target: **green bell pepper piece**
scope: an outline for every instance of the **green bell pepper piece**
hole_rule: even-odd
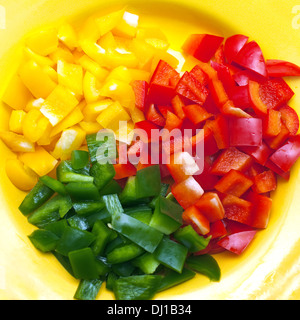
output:
[[[52,232],[48,230],[39,229],[34,231],[28,236],[33,245],[39,250],[43,252],[48,252],[53,251],[56,247],[59,240],[58,236]]]
[[[157,196],[160,194],[161,190],[161,178],[160,169],[159,165],[154,165],[142,169],[138,171],[137,170],[136,179],[136,186],[137,198],[141,199],[142,198]]]
[[[86,230],[90,229],[90,226],[86,218],[77,214],[76,214],[71,217],[67,219],[68,223],[71,227],[76,228],[82,230]]]
[[[68,225],[68,223],[66,219],[61,219],[63,220],[56,221],[48,224],[43,228],[46,230],[50,231],[56,235],[60,238],[62,235],[65,229]]]
[[[170,185],[165,183],[161,183],[161,187],[160,196],[165,197],[166,197],[167,193],[167,192],[169,189]]]
[[[110,291],[113,291],[113,287],[114,283],[119,277],[118,275],[113,272],[109,272],[106,278],[106,289]]]
[[[100,220],[107,224],[111,222],[111,215],[106,208],[103,208],[103,209],[99,211],[86,216],[85,218],[88,223],[91,229],[93,227],[94,223],[98,220]]]
[[[98,257],[96,257],[97,271],[100,276],[106,276],[110,270],[111,269],[109,264],[105,261],[105,262]]]
[[[102,201],[103,200],[108,211],[111,215],[112,217],[117,214],[124,212],[124,210],[121,204],[117,194],[113,194],[111,195],[106,195],[102,197]]]
[[[113,165],[109,163],[105,164],[100,164],[97,162],[95,162],[90,169],[90,175],[94,177],[94,183],[96,186],[98,190],[102,190],[114,177],[116,173]]]
[[[67,193],[64,184],[57,180],[49,176],[45,175],[45,176],[40,177],[40,179],[44,184],[55,192],[62,195],[66,195]]]
[[[89,166],[86,167],[82,169],[78,170],[73,169],[71,162],[71,160],[66,160],[61,162],[58,166],[56,171],[58,180],[63,183],[78,182],[93,182],[94,178],[93,177],[89,175]]]
[[[56,250],[59,253],[63,255],[67,256],[69,252],[87,247],[96,239],[95,235],[90,232],[81,230],[74,228],[70,227],[66,227],[64,232],[57,245]]]
[[[71,156],[71,164],[73,169],[77,170],[84,169],[89,163],[89,154],[87,151],[79,150],[73,150]]]
[[[158,275],[136,275],[117,279],[114,283],[114,293],[117,300],[148,300],[152,298],[156,293],[159,287],[162,277]]]
[[[188,251],[193,253],[202,250],[206,248],[210,241],[211,237],[204,238],[206,237],[201,236],[195,231],[191,225],[187,226],[179,229],[174,233],[174,238],[189,249],[190,250]]]
[[[154,253],[154,257],[165,266],[177,272],[181,273],[188,253],[188,249],[182,245],[178,243],[173,241],[166,237],[164,237],[158,246]]]
[[[132,261],[128,261],[123,263],[115,264],[111,265],[111,268],[113,272],[117,275],[121,277],[126,277],[131,276],[135,269],[135,266],[130,262]]]
[[[137,180],[136,176],[132,176],[128,178],[125,186],[119,197],[121,203],[125,206],[130,206],[139,204],[144,203],[149,203],[150,201],[149,197],[144,198],[139,197],[137,191]]]
[[[93,227],[92,232],[95,236],[95,240],[92,245],[92,249],[95,255],[102,255],[106,246],[111,239],[113,231],[106,226],[101,220],[98,220],[94,223]]]
[[[72,251],[69,252],[68,255],[72,268],[74,275],[74,277],[78,279],[91,280],[99,278],[97,267],[96,259],[91,249],[92,248],[87,247],[85,248],[84,248]]]
[[[22,202],[19,207],[19,209],[22,213],[22,214],[27,216],[28,215],[33,212],[41,206],[47,201],[51,198],[54,193],[54,191],[43,183],[42,181],[38,181],[37,183],[31,191],[27,194]]]
[[[100,196],[108,195],[113,194],[118,194],[118,195],[122,192],[122,188],[116,180],[111,180],[103,189],[99,191]]]
[[[205,254],[206,255],[192,256],[188,257],[186,261],[186,265],[191,269],[208,277],[211,281],[215,281],[216,282],[220,281],[221,275],[220,267],[219,266],[217,262],[212,256]]]
[[[138,206],[124,208],[124,213],[144,223],[149,225],[150,221],[152,217],[152,210],[149,206],[145,205],[136,205]]]
[[[137,245],[133,243],[129,244],[126,244],[120,247],[118,247],[113,250],[107,254],[107,259],[108,263],[112,264],[116,264],[125,262],[131,260],[144,253],[143,249]]]
[[[71,197],[72,199],[79,200],[100,200],[101,198],[97,188],[92,182],[70,182],[72,183],[68,183],[65,187],[67,192]]]
[[[74,277],[74,275],[70,261],[68,257],[60,254],[61,253],[55,252],[57,251],[52,251],[52,253],[58,261],[71,276]]]
[[[186,268],[183,268],[181,273],[168,269],[162,280],[159,288],[158,291],[163,291],[180,284],[189,280],[195,277],[196,273]]]
[[[103,200],[102,199],[98,201],[85,201],[73,202],[73,207],[76,213],[81,216],[87,217],[91,215],[99,212],[103,209],[105,208],[105,204]]]
[[[142,255],[136,258],[132,261],[132,264],[139,268],[143,273],[148,274],[153,274],[156,270],[160,264],[160,263],[154,256],[154,254],[147,252]]]
[[[74,298],[78,300],[88,301],[92,301],[95,300],[98,294],[100,289],[103,282],[103,280],[99,279],[95,279],[91,280],[81,280],[77,289],[75,293]]]
[[[72,208],[72,204],[71,200],[69,196],[57,195],[51,199],[40,207],[28,217],[28,222],[40,228],[44,227],[48,224],[59,220],[64,217],[67,213]]]
[[[121,234],[147,251],[153,253],[163,238],[163,234],[157,230],[130,216],[126,214],[120,214],[112,216],[112,227]]]

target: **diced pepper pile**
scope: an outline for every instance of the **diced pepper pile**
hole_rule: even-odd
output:
[[[266,60],[258,44],[239,34],[226,38],[208,34],[195,34],[188,37],[182,47],[185,61],[181,69],[177,68],[179,61],[167,51],[170,44],[158,28],[138,28],[138,16],[122,10],[103,16],[97,15],[89,18],[78,32],[68,24],[34,34],[26,42],[24,62],[3,96],[3,101],[12,108],[8,130],[0,134],[1,139],[18,157],[7,162],[6,172],[13,184],[22,190],[29,191],[19,209],[37,229],[29,237],[34,246],[44,252],[52,252],[60,262],[80,283],[74,298],[86,300],[95,299],[104,280],[108,289],[113,291],[117,299],[150,299],[158,292],[190,279],[198,272],[207,276],[213,281],[220,280],[220,269],[212,254],[224,251],[241,254],[253,240],[257,231],[267,227],[272,207],[271,192],[276,189],[278,175],[288,181],[292,167],[300,155],[299,119],[295,110],[288,105],[294,93],[283,77],[300,76],[300,68],[292,63],[280,60]],[[99,164],[97,150],[104,143],[97,140],[97,132],[104,127],[112,130],[120,148],[125,141],[127,159],[140,154],[138,163],[124,163],[116,156],[116,163]],[[159,144],[159,164],[147,153],[146,162],[142,153],[151,147],[153,129],[179,130],[182,134],[167,140],[162,134]],[[138,139],[131,132],[135,129],[142,129],[148,134]],[[122,132],[118,121],[127,121],[128,132]],[[167,165],[161,160],[164,154],[171,156]],[[204,145],[204,154],[197,154],[199,144]],[[108,150],[114,147],[107,140],[104,145]],[[189,136],[183,134],[186,129],[193,133]]]
[[[152,166],[139,170],[136,175],[129,178],[123,189],[114,178],[116,173],[113,164],[99,164],[93,154],[102,142],[98,142],[95,135],[88,135],[87,139],[89,151],[74,150],[71,159],[62,161],[57,168],[57,180],[46,175],[41,177],[36,185],[28,194],[19,207],[30,223],[38,227],[29,237],[33,245],[44,253],[51,252],[72,276],[81,281],[74,297],[81,300],[95,300],[103,281],[106,281],[106,288],[113,291],[117,300],[138,300],[149,299],[159,292],[193,278],[197,272],[207,276],[212,281],[220,281],[220,269],[215,259],[210,255],[197,256],[193,254],[206,248],[211,238],[199,235],[190,225],[183,226],[182,215],[183,209],[168,192],[170,186],[162,182],[159,165]]]

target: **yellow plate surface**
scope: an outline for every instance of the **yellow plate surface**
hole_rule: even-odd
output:
[[[127,4],[129,11],[140,14],[140,24],[149,25],[154,24],[159,25],[169,38],[172,49],[178,49],[190,33],[208,32],[226,36],[236,33],[243,33],[259,43],[266,58],[281,59],[288,60],[300,65],[300,4],[295,0],[255,0],[251,1],[231,0],[226,1],[216,0],[205,1],[183,0],[163,1],[137,0],[133,1],[97,0],[78,0],[74,1],[64,0],[2,0],[0,8],[0,77],[2,81],[0,88],[0,97],[8,79],[18,65],[21,51],[20,40],[29,32],[37,28],[58,23],[65,20],[76,21],[98,10],[113,10]],[[300,241],[300,182],[300,161],[292,169],[290,182],[279,180],[279,187],[273,195],[274,203],[270,222],[267,229],[259,232],[249,247],[240,257],[226,252],[215,256],[220,265],[222,273],[221,283],[214,283],[200,275],[188,282],[156,296],[159,299],[300,299],[300,257],[299,253]],[[72,299],[78,282],[69,276],[51,254],[42,254],[33,247],[27,237],[34,229],[18,211],[18,207],[25,194],[12,186],[5,174],[4,165],[7,158],[15,156],[1,143],[0,144],[0,290],[0,299]],[[296,94],[289,104],[300,113],[300,79],[286,79]],[[7,128],[9,109],[1,105],[0,130]],[[100,288],[99,299],[113,299],[112,294]]]

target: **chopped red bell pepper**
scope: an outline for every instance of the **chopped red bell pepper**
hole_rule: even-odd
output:
[[[179,129],[181,126],[183,122],[183,120],[182,120],[173,113],[174,112],[167,111],[166,123],[164,128],[170,131],[172,131],[174,129]]]
[[[193,176],[195,179],[201,186],[205,191],[210,191],[214,190],[214,187],[219,180],[219,177],[215,175],[211,174],[211,166],[207,159],[204,159],[204,164],[202,173],[198,174],[196,174]]]
[[[190,72],[190,75],[197,79],[197,81],[205,86],[208,84],[208,76],[202,69],[199,65],[195,65]]]
[[[266,78],[268,76],[267,71],[265,60],[261,49],[258,44],[254,41],[252,41],[245,44],[233,59],[233,61],[242,67],[252,71]]]
[[[170,86],[170,80],[175,77],[177,79],[179,75],[177,71],[171,66],[166,62],[162,60],[160,60],[156,68],[153,73],[150,81],[150,85],[153,84],[158,84],[164,86]]]
[[[240,34],[236,34],[227,38],[224,45],[224,54],[229,64],[230,63],[231,63],[235,57],[236,57],[239,52],[245,45],[248,41],[248,37]]]
[[[136,175],[137,170],[135,166],[132,164],[128,162],[127,164],[115,164],[113,165],[116,172],[116,174],[114,178],[115,180],[119,180],[125,178]]]
[[[195,203],[195,206],[199,209],[201,213],[205,215],[207,219],[211,222],[215,222],[224,218],[225,212],[223,205],[217,193],[211,192],[206,192],[208,193],[204,193],[202,197]]]
[[[299,119],[298,115],[295,110],[287,105],[285,105],[279,109],[279,113],[280,111],[282,121],[285,125],[289,131],[291,135],[296,135],[299,129]]]
[[[164,85],[155,83],[151,83],[153,84],[150,84],[147,98],[147,103],[149,104],[166,105],[170,104],[176,93],[174,87],[168,85]]]
[[[193,105],[189,105],[183,106],[183,110],[185,114],[195,125],[199,124],[204,121],[214,116],[210,113],[205,110],[204,108],[197,104],[191,104]]]
[[[263,131],[264,137],[272,137],[276,136],[280,133],[281,129],[281,113],[278,111],[273,109],[269,109],[266,116],[263,119]]]
[[[158,105],[157,108],[158,110],[166,120],[167,118],[168,111],[172,112],[173,114],[174,112],[174,111],[172,107],[170,106],[164,106]]]
[[[229,91],[237,85],[232,77],[229,67],[223,64],[218,63],[214,61],[211,61],[211,66],[216,70],[218,74],[218,78],[222,83],[226,92],[231,92]]]
[[[277,186],[277,182],[276,177],[273,171],[272,170],[268,170],[256,175],[253,179],[253,181],[254,183],[252,187],[254,191],[260,194],[262,193],[266,193],[275,190]]]
[[[246,225],[242,223],[237,222],[237,221],[226,219],[224,219],[225,226],[228,234],[232,234],[241,232],[246,231],[250,231],[254,230],[253,227]]]
[[[259,147],[262,143],[262,120],[258,118],[233,118],[229,120],[230,140],[230,145],[234,147],[245,146],[254,146]]]
[[[182,100],[177,94],[173,99],[172,98],[171,104],[175,113],[177,116],[178,117],[183,120],[186,116],[183,110],[183,106],[185,105]]]
[[[269,157],[272,153],[273,152],[263,140],[262,143],[260,146],[254,147],[239,147],[240,150],[245,153],[252,156],[259,164],[264,165],[267,161]]]
[[[235,106],[243,110],[251,107],[251,103],[250,102],[248,85],[241,85],[243,86],[238,86],[232,87],[228,93],[229,97],[233,102]]]
[[[150,104],[147,111],[146,112],[146,119],[150,121],[156,125],[162,127],[164,127],[166,122],[165,118],[162,116],[156,108],[154,104]]]
[[[221,175],[221,176],[226,174],[227,173],[231,170],[244,171],[248,169],[252,163],[252,157],[240,151],[236,148],[235,147],[231,147],[226,149],[220,154],[220,155],[214,162],[211,171],[212,174]]]
[[[219,149],[224,149],[229,147],[229,129],[228,120],[222,115],[218,115],[215,120],[208,120],[206,123],[209,129],[213,132],[215,140]]]
[[[281,60],[276,60],[268,59],[270,60],[266,60],[266,64],[269,77],[277,77],[296,76],[300,76],[300,67],[290,62]]]
[[[225,64],[226,60],[225,57],[224,48],[224,44],[221,44],[215,53],[214,57],[216,62],[221,64]]]
[[[171,155],[174,153],[181,152],[184,150],[187,151],[192,149],[190,138],[188,135],[177,135],[175,134],[174,138],[169,140],[169,139],[162,141],[162,151],[166,156]]]
[[[271,138],[265,138],[266,143],[268,144],[270,148],[275,150],[282,146],[288,138],[290,136],[290,132],[283,122],[282,120],[281,125],[281,129],[280,133],[276,136]]]
[[[226,249],[227,250],[239,255],[245,250],[253,239],[257,231],[253,230],[251,231],[245,231],[237,233],[232,234],[224,237],[220,240],[218,241],[218,245]]]
[[[208,219],[194,206],[189,206],[191,207],[186,208],[182,215],[182,218],[184,223],[192,225],[192,226],[195,230],[197,232],[202,235],[208,234],[210,230],[210,223]]]
[[[281,169],[274,163],[269,159],[268,160],[265,164],[266,167],[270,169],[274,172],[276,173],[287,181],[289,180],[290,176],[290,172],[285,172]]]
[[[174,184],[172,187],[172,192],[175,198],[181,206],[185,209],[193,205],[196,201],[200,199],[204,192],[202,188],[199,184],[193,177],[189,177],[189,178],[179,183]]]
[[[245,118],[249,118],[253,117],[251,115],[240,108],[235,107],[235,106],[232,100],[229,100],[222,106],[221,111],[224,115],[231,117]]]
[[[243,195],[253,184],[253,181],[244,174],[240,172],[235,170],[230,170],[226,175],[221,178],[215,186],[215,189],[220,192],[226,194],[230,194],[239,197]]]
[[[210,79],[209,82],[209,88],[213,99],[217,107],[221,110],[223,106],[229,99],[228,94],[227,94],[222,82],[222,81],[217,78],[218,79]]]
[[[207,237],[211,236],[211,239],[214,239],[219,238],[224,236],[228,233],[223,220],[218,220],[214,222],[211,222],[210,227],[210,232],[207,234],[206,235]]]
[[[142,111],[146,110],[145,109],[146,102],[146,98],[148,91],[148,86],[149,88],[148,82],[141,80],[136,80],[131,83],[133,90],[135,94],[135,106]]]
[[[160,129],[161,128],[152,122],[147,120],[144,120],[136,123],[135,124],[135,129],[137,129],[136,132],[138,133],[140,129],[145,131],[145,134],[140,135],[141,140],[145,143],[147,143],[150,141],[151,141],[154,131],[151,130],[155,130],[159,131]]]
[[[205,102],[203,105],[203,107],[206,111],[215,115],[216,115],[220,114],[220,110],[217,106],[212,96],[211,92],[210,91]]]
[[[217,50],[220,46],[224,39],[223,37],[213,35],[209,34],[193,34],[189,36],[185,42],[182,47],[183,51],[193,56],[197,59],[204,62],[208,62],[214,55]]]
[[[193,155],[196,155],[197,148],[198,144],[202,144],[204,148],[204,156],[209,156],[215,154],[219,149],[215,140],[212,130],[210,129],[207,126],[203,128],[204,132],[205,133],[201,132],[191,137],[191,139],[190,139],[193,151]]]

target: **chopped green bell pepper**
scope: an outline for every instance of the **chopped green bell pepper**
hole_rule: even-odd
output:
[[[160,264],[160,263],[154,256],[154,254],[147,252],[142,255],[136,258],[132,261],[132,264],[139,268],[140,270],[146,274],[153,274],[156,270]]]
[[[59,240],[58,236],[52,232],[48,230],[39,229],[34,231],[28,236],[30,240],[35,247],[43,252],[48,252],[53,251],[56,247]]]
[[[66,195],[67,193],[64,184],[57,180],[49,176],[45,176],[47,175],[40,177],[40,179],[44,184],[55,192],[62,195]]]
[[[149,206],[145,205],[136,205],[138,206],[124,208],[124,213],[144,223],[149,225],[150,222],[152,217],[152,210]]]
[[[47,224],[44,228],[45,230],[49,230],[50,231],[56,235],[60,238],[62,235],[65,229],[68,225],[68,223],[66,219],[62,219],[62,220],[57,221]]]
[[[102,255],[107,244],[109,240],[111,240],[112,235],[113,231],[106,226],[101,220],[97,220],[94,224],[93,227],[92,232],[95,236],[95,240],[92,245],[92,249],[95,255]]]
[[[73,199],[77,201],[84,200],[100,200],[101,198],[97,188],[92,182],[69,182],[65,187],[67,192],[71,197]]]
[[[56,172],[58,181],[63,182],[61,183],[78,182],[93,182],[94,178],[93,177],[89,175],[89,168],[88,166],[82,169],[78,170],[76,170],[73,168],[70,160],[65,160],[60,163],[57,168]]]
[[[74,296],[75,299],[79,300],[90,301],[95,300],[98,294],[100,289],[103,282],[103,280],[99,279],[94,279],[92,280],[81,280],[79,285]]]
[[[77,214],[76,214],[71,217],[67,219],[68,223],[71,227],[76,228],[82,230],[86,230],[90,229],[90,226],[86,218]]]
[[[95,162],[90,169],[90,175],[95,178],[94,179],[94,183],[98,190],[102,190],[105,186],[106,187],[109,182],[111,182],[114,177],[116,173],[113,165],[109,163],[105,164],[100,164],[97,162]]]
[[[99,212],[103,209],[105,208],[105,204],[102,199],[98,201],[87,201],[73,202],[73,207],[75,211],[78,215],[86,217]]]
[[[87,151],[79,150],[73,150],[71,156],[71,164],[73,169],[78,170],[85,168],[89,163],[89,154]]]
[[[120,247],[117,247],[107,254],[107,259],[108,263],[112,264],[116,264],[125,262],[131,260],[144,253],[143,249],[137,245],[133,243],[129,244],[126,244]]]
[[[122,212],[124,212],[124,210],[121,204],[117,194],[114,194],[110,195],[106,195],[102,197],[102,201],[103,200],[108,211],[112,216],[113,218],[113,216]]]
[[[159,195],[161,191],[161,178],[160,169],[159,165],[154,165],[142,169],[137,171],[136,178],[136,186],[137,198],[142,199],[140,198],[154,197]]]

